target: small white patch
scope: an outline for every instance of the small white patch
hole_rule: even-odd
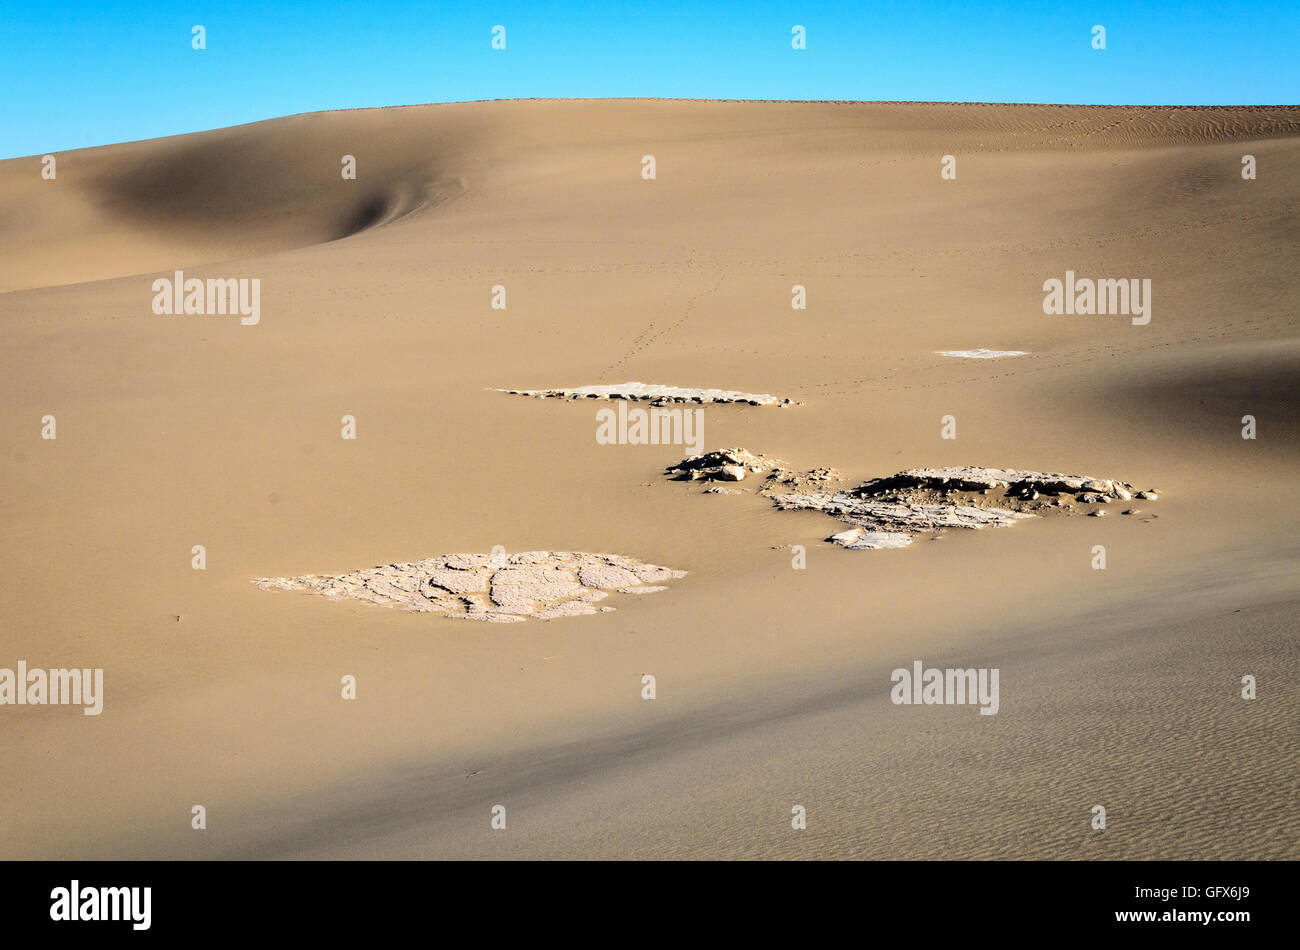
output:
[[[895,549],[909,546],[912,540],[912,536],[904,533],[867,531],[856,527],[831,536],[828,540],[851,550]]]

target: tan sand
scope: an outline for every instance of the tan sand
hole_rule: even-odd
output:
[[[1300,857],[1295,473],[1300,109],[640,101],[510,101],[302,115],[207,133],[60,154],[56,181],[42,181],[36,157],[0,162],[0,396],[5,578],[0,665],[104,667],[105,711],[0,705],[1,857]],[[662,479],[682,447],[596,444],[596,401],[532,400],[491,390],[575,387],[631,381],[781,395],[803,406],[706,406],[706,448],[735,446],[861,480],[909,468],[967,465],[1095,473],[1163,491],[1139,516],[1048,518],[875,552],[827,545],[834,521]],[[337,573],[500,545],[508,551],[610,551],[688,572],[655,597],[622,598],[615,613],[494,626],[254,587],[251,578]],[[890,704],[890,671],[912,664],[1001,668],[1001,711]],[[1153,320],[1043,314],[1043,281],[1065,275],[1151,278]],[[153,314],[151,282],[177,268],[188,276],[260,278],[262,318]],[[942,350],[1027,350],[1012,360],[948,359]],[[1093,804],[1108,807],[1107,831],[1088,830]],[[358,157],[358,181],[340,179],[341,155]],[[808,831],[790,829],[792,805],[808,807]],[[1259,699],[1240,699],[1242,675],[1257,676]],[[207,806],[208,830],[190,829],[192,805]],[[490,830],[492,805],[507,806],[508,829]],[[791,285],[807,287],[808,310],[791,310]],[[940,179],[942,155],[957,156],[957,180]],[[1242,155],[1257,157],[1258,180],[1240,178]],[[57,416],[57,440],[41,440],[43,415]],[[340,699],[342,676],[356,676],[357,700]],[[807,547],[807,570],[791,569],[793,544]],[[939,438],[944,415],[957,417],[957,440]],[[356,417],[357,440],[339,438],[344,414]],[[1090,568],[1095,544],[1107,547],[1108,570]],[[490,308],[496,284],[508,288],[508,310]],[[207,570],[190,568],[194,544],[206,546]],[[1240,438],[1245,414],[1257,417],[1258,439]],[[643,674],[656,676],[657,699],[641,699]],[[641,179],[644,154],[656,156],[657,179]]]

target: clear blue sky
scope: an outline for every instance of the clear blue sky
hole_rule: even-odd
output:
[[[0,125],[0,157],[12,157],[208,129],[306,111],[428,102],[523,97],[625,97],[999,101],[1132,104],[1290,104],[1300,102],[1300,0],[1208,3],[1146,2],[851,2],[839,3],[699,2],[588,3],[547,0],[479,3],[393,2],[298,3],[250,2],[137,3],[0,0],[0,88],[5,98]],[[791,50],[791,26],[807,28],[807,50]],[[191,49],[191,27],[206,26],[207,50]],[[1105,52],[1090,47],[1094,23],[1107,27]],[[491,50],[491,29],[506,26],[507,50]]]

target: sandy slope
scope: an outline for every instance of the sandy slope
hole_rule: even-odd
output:
[[[633,101],[516,101],[305,115],[190,136],[63,153],[52,183],[34,158],[0,162],[0,397],[5,577],[0,664],[104,666],[109,697],[100,718],[63,708],[0,707],[0,853],[6,856],[427,855],[1122,856],[1300,856],[1297,794],[1295,403],[1300,108],[1207,109]],[[921,465],[973,464],[1098,473],[1164,489],[1158,518],[1048,519],[876,553],[831,549],[826,519],[659,480],[675,448],[596,445],[593,406],[510,398],[487,387],[543,388],[630,379],[775,393],[805,401],[800,408],[708,408],[705,438],[860,478]],[[692,572],[668,591],[604,616],[490,627],[252,588],[249,577],[338,571],[496,545],[625,553]],[[1002,668],[1000,714],[888,704],[888,671],[912,662]],[[1065,272],[1153,279],[1153,321],[1043,315],[1041,283]],[[191,276],[260,277],[263,320],[151,314],[152,278],[179,266]],[[1028,349],[1014,361],[947,361],[936,349]],[[1118,802],[1104,839],[1086,832],[1091,805]],[[792,571],[784,543],[808,546],[808,570]],[[487,830],[490,804],[511,809],[506,833]],[[789,831],[789,807],[809,805],[809,831]],[[1235,694],[1244,672],[1260,679],[1253,705]],[[338,699],[342,674],[358,676],[359,700]],[[359,180],[339,179],[340,155],[357,155]],[[189,830],[192,804],[208,806],[209,830]],[[793,283],[808,287],[809,310],[789,309]],[[939,179],[941,155],[957,155],[958,180]],[[958,440],[940,440],[940,416],[957,415]],[[191,545],[207,545],[208,570],[190,570]],[[644,672],[658,676],[658,699],[638,698]],[[1240,179],[1241,155],[1257,156],[1259,180]],[[342,414],[357,416],[358,440],[339,439]],[[43,414],[58,416],[58,440],[40,440]],[[508,310],[489,309],[492,285],[508,287]],[[1090,569],[1092,545],[1107,546],[1109,570]],[[1245,413],[1258,417],[1259,439],[1239,438]],[[657,157],[657,181],[639,177],[645,153]]]

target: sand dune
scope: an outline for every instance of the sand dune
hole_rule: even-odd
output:
[[[1300,132],[1300,109],[1293,107],[1087,107],[905,103],[769,103],[759,102],[568,100],[434,105],[299,115],[204,133],[76,151],[60,157],[58,185],[41,180],[35,160],[0,162],[6,258],[10,261],[2,291],[100,279],[313,245],[343,238],[455,200],[471,190],[480,195],[522,175],[535,185],[558,149],[581,169],[586,155],[598,160],[614,149],[648,147],[665,135],[692,158],[705,157],[719,138],[716,118],[725,114],[738,165],[770,155],[772,149],[799,154],[798,139],[814,136],[838,151],[905,155],[1166,147],[1293,137]],[[1182,172],[1173,185],[1181,195],[1214,188],[1222,169],[1212,163]],[[358,155],[361,171],[356,183],[340,186],[340,158]]]
[[[532,99],[336,112],[58,154],[57,179],[41,179],[39,156],[0,162],[0,419],[11,440],[0,462],[7,581],[1,663],[104,668],[105,712],[7,705],[0,714],[0,853],[7,857],[164,856],[1297,857],[1295,713],[1296,417],[1300,107],[1198,108]],[[799,406],[701,405],[704,444],[837,467],[849,486],[886,472],[971,465],[1113,475],[1163,492],[1140,518],[1059,518],[1034,530],[943,532],[901,550],[850,551],[825,542],[832,519],[661,477],[688,452],[678,445],[598,443],[595,400],[508,398],[494,387],[616,386],[626,379],[789,398]],[[487,626],[322,597],[267,595],[248,582],[498,546],[508,552],[625,552],[687,573],[653,597],[622,598],[615,613]],[[895,706],[889,672],[918,661],[1002,669],[1000,712]],[[188,278],[259,280],[261,316],[154,314],[152,282],[181,269]],[[1045,280],[1079,277],[1151,280],[1150,318],[1044,313]],[[1087,832],[1090,807],[1115,801],[1116,823],[1100,836]],[[489,808],[503,802],[514,817],[506,833],[489,830]],[[953,359],[943,352],[1022,351],[1015,359]],[[808,832],[789,829],[794,803],[809,805]],[[1243,674],[1258,676],[1259,699],[1239,698]],[[189,828],[194,804],[208,807],[208,830]],[[340,177],[342,156],[357,158],[357,180]],[[357,699],[340,698],[341,677],[355,676]],[[1258,178],[1242,179],[1242,155],[1255,156]]]

